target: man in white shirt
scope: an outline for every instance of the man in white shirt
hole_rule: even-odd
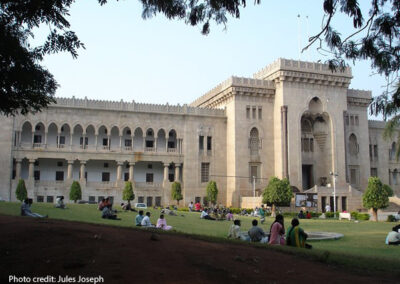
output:
[[[329,204],[328,203],[325,207],[325,211],[328,212],[332,211],[331,210],[331,208]]]
[[[208,213],[208,210],[205,208],[204,208],[201,214],[200,218],[203,219],[211,220],[215,220],[215,218],[210,217]]]
[[[192,212],[193,210],[193,205],[194,207],[193,202],[193,200],[188,206],[189,211]]]
[[[400,232],[399,234],[400,225],[396,225],[398,226],[393,227],[391,232],[388,233],[386,240],[386,244],[391,245],[399,245],[400,243]]]
[[[146,216],[142,219],[141,226],[144,227],[155,227],[153,226],[155,225],[151,224],[150,217],[151,216],[150,212],[146,212]]]

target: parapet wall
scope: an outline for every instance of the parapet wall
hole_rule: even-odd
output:
[[[217,116],[221,117],[225,116],[225,111],[221,109],[211,109],[196,107],[189,106],[185,104],[184,106],[176,105],[171,105],[167,104],[163,105],[159,104],[149,104],[132,102],[116,101],[91,100],[86,98],[84,99],[78,99],[74,97],[70,98],[56,98],[57,104],[52,104],[51,107],[64,107],[81,108],[90,109],[113,110],[121,111],[142,112],[167,113],[168,114],[187,114],[192,115],[213,116]]]

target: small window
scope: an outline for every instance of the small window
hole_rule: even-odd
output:
[[[152,130],[148,130],[146,135],[149,136],[153,136],[153,131]]]
[[[46,199],[47,203],[53,203],[54,201],[54,197],[52,196],[47,196]]]
[[[88,200],[90,204],[91,202],[92,204],[96,202],[95,196],[89,196]]]
[[[124,181],[129,181],[129,173],[124,173]]]
[[[210,164],[208,163],[201,163],[201,181],[202,183],[210,181],[209,180],[209,168]]]
[[[130,139],[125,139],[125,147],[131,147],[132,145],[132,140]]]
[[[154,177],[153,173],[146,173],[146,182],[149,183],[153,183],[153,179]]]
[[[104,130],[104,134],[107,134],[107,129],[105,128]]]
[[[349,125],[349,117],[347,114],[345,117],[346,125]]]
[[[40,179],[40,171],[34,171],[34,179],[35,181],[39,181]]]
[[[83,145],[83,139],[84,137],[80,137],[80,145]],[[85,137],[85,141],[85,145],[88,145],[88,137]]]
[[[149,148],[153,148],[154,142],[155,141],[146,140],[146,147]]]
[[[61,132],[64,132],[64,126],[61,127]]]
[[[313,138],[310,138],[310,152],[314,152],[314,143]]]
[[[201,201],[201,197],[197,197],[199,196],[195,197],[195,203],[200,203]]]
[[[212,137],[208,136],[207,137],[207,148],[208,152],[210,150],[212,150]]]
[[[64,179],[64,172],[62,171],[56,171],[56,181],[63,181]]]
[[[130,167],[129,163],[126,163],[126,169],[129,169]]]
[[[44,196],[40,195],[38,195],[37,198],[37,202],[40,203],[44,202]]]
[[[204,136],[201,136],[200,134],[199,139],[199,150],[204,150]]]
[[[152,164],[148,164],[147,167],[148,169],[152,169],[152,167],[153,169]]]
[[[138,199],[138,203],[144,203],[144,197],[143,196],[139,196]]]
[[[58,160],[57,165],[58,167],[62,167],[63,166],[63,162],[59,161]]]
[[[102,172],[102,182],[109,182],[110,180],[110,173],[108,172]]]
[[[355,125],[358,126],[359,124],[359,118],[357,114],[355,117]]]
[[[153,205],[153,197],[149,196],[147,198],[147,206],[149,207]]]
[[[155,206],[159,206],[157,207],[161,206],[161,196],[156,196],[155,199]]]
[[[253,107],[252,110],[252,118],[255,119],[256,119],[256,107]]]
[[[261,121],[262,117],[262,109],[260,106],[258,109],[258,119],[260,119]]]
[[[374,145],[374,157],[377,158],[378,158],[378,146],[376,145]]]
[[[131,135],[131,130],[128,129],[126,132],[127,135]]]
[[[371,167],[370,172],[371,177],[377,177],[378,176],[377,172],[377,168],[372,168]]]
[[[249,119],[250,119],[250,106],[247,106],[246,109],[246,118]]]
[[[40,161],[36,160],[35,159],[34,166],[39,166],[39,162]]]
[[[34,135],[34,143],[41,143],[42,141],[42,136],[40,135]]]
[[[59,144],[61,145],[65,145],[65,136],[60,136],[59,139]]]
[[[35,129],[36,131],[40,131],[41,130],[41,126],[40,125],[36,125]]]
[[[169,182],[173,182],[174,180],[174,174],[173,173],[169,173],[168,178]]]
[[[103,144],[102,142],[103,146],[108,146],[108,138],[103,138]]]
[[[109,163],[105,162],[107,163],[104,163],[104,168],[108,168],[109,167]]]
[[[168,141],[168,148],[171,149],[175,148],[175,142],[173,141]]]

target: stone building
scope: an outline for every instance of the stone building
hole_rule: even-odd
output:
[[[366,187],[369,175],[379,176],[384,183],[391,184],[395,192],[399,191],[399,164],[395,158],[396,142],[382,140],[383,122],[367,120],[367,108],[371,100],[371,92],[349,89],[351,70],[333,73],[324,64],[279,59],[250,78],[231,77],[189,105],[177,106],[104,101],[70,98],[58,98],[57,103],[36,114],[2,118],[0,145],[0,196],[7,200],[15,200],[15,189],[19,178],[25,179],[29,196],[40,202],[52,202],[58,194],[68,198],[70,185],[74,179],[80,182],[84,199],[93,202],[105,196],[111,196],[120,203],[125,180],[133,181],[136,198],[135,202],[144,202],[150,205],[172,204],[170,190],[172,181],[181,181],[185,205],[192,201],[203,201],[208,180],[216,180],[219,189],[218,202],[228,206],[240,206],[250,196],[259,196],[271,176],[288,177],[294,190],[317,192],[319,210],[332,201],[332,173],[336,173],[337,209],[348,210],[361,208],[361,193]]]

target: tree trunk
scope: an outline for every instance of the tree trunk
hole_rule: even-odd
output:
[[[275,204],[272,204],[271,217],[275,218],[276,216],[276,209]]]
[[[373,212],[373,218],[374,218],[377,223],[378,221],[378,211],[377,213],[378,209],[376,208],[372,208]]]

